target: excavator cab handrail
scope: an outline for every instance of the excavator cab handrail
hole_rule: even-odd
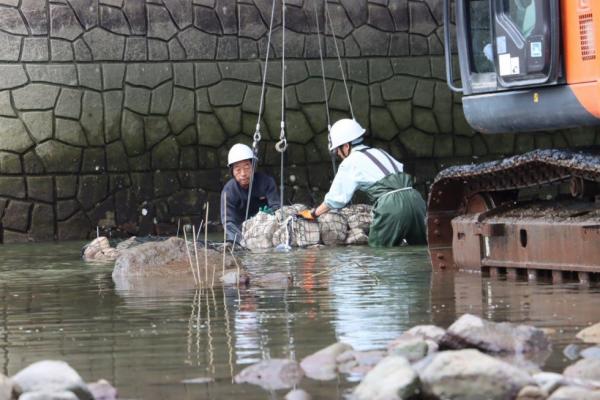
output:
[[[446,72],[446,78],[448,86],[452,91],[462,93],[464,88],[455,86],[453,82],[453,71],[452,58],[451,45],[450,24],[451,4],[451,0],[444,0],[444,11],[443,15],[444,35],[444,49]]]

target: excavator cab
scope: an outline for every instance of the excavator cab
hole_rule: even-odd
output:
[[[428,192],[427,231],[430,260],[434,269],[459,269],[486,272],[493,276],[504,272],[509,280],[521,276],[529,280],[550,275],[556,283],[568,275],[582,283],[600,279],[600,157],[589,148],[585,152],[575,149],[542,149],[505,159],[447,168],[438,174]],[[445,0],[444,13],[446,68],[448,85],[452,90],[461,92],[465,117],[472,127],[482,133],[520,132],[600,125],[600,0],[454,0],[457,58],[451,52],[450,28],[451,0]],[[461,87],[455,86],[453,68],[456,64],[460,69]]]
[[[595,57],[595,45],[600,29],[596,28],[600,10],[591,10],[600,7],[589,0],[456,0],[455,5],[456,38],[462,88],[457,88],[452,81],[452,56],[450,50],[450,40],[446,41],[446,60],[449,87],[454,90],[464,92],[463,104],[466,119],[474,129],[486,133],[513,132],[545,130],[600,124],[600,110],[598,104],[600,65]],[[581,95],[571,85],[594,82],[594,98],[589,98],[589,88]],[[445,23],[446,35],[449,39],[450,17],[450,0],[445,0]]]

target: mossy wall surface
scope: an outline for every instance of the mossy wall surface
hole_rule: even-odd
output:
[[[117,225],[121,230],[143,234],[171,229],[179,221],[201,220],[205,201],[211,203],[210,221],[218,221],[219,190],[227,178],[226,157],[228,147],[237,142],[251,143],[257,119],[271,6],[270,0],[0,0],[0,209],[2,242],[86,238],[99,226]],[[459,98],[446,88],[442,44],[442,0],[341,0],[328,2],[356,119],[369,130],[371,143],[385,148],[404,162],[424,188],[441,167],[454,163],[487,159],[526,151],[536,147],[559,147],[594,144],[597,136],[594,130],[537,134],[483,136],[471,130],[464,119]],[[321,31],[325,25],[322,0],[288,0],[286,24],[286,133],[290,144],[287,155],[286,194],[290,201],[318,201],[329,184],[331,169],[327,149],[327,128],[314,9],[316,5]],[[279,178],[279,156],[274,149],[280,118],[282,33],[280,2],[277,3],[262,125],[261,167]],[[330,29],[324,42],[327,94],[333,120],[350,115]]]

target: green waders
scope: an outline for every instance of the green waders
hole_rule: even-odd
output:
[[[390,171],[371,153],[371,149],[358,150],[367,156],[383,173],[384,177],[366,189],[366,193],[374,203],[372,212],[373,220],[370,226],[368,242],[371,247],[389,247],[401,245],[404,239],[411,245],[426,244],[426,230],[425,226],[426,204],[418,191],[412,188],[412,178],[398,169],[393,159],[384,150],[379,150],[390,162],[394,169],[394,173]]]
[[[412,180],[410,176],[402,172],[398,172],[386,176],[368,188],[366,192],[374,203],[372,212],[373,220],[370,226],[369,239],[369,245],[373,247],[388,247],[401,245],[404,238],[410,245],[426,244],[426,230],[425,225],[426,205],[420,193],[412,187]]]

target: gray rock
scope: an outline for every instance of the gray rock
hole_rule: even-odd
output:
[[[373,350],[369,351],[347,351],[339,355],[336,359],[338,366],[338,372],[350,374],[355,377],[358,376],[363,376],[367,373],[387,355],[387,352],[382,350]]]
[[[47,65],[29,64],[25,66],[32,82],[54,83],[59,85],[72,86],[77,86],[77,72],[74,65]]]
[[[70,391],[58,391],[42,390],[37,391],[33,391],[24,393],[19,397],[19,400],[80,400],[77,395]]]
[[[22,232],[26,232],[29,225],[29,220],[31,209],[31,203],[14,200],[11,200],[5,211],[5,215],[2,220],[4,229],[14,230]],[[0,193],[4,192],[2,185],[6,178],[0,180]]]
[[[387,56],[390,39],[390,35],[368,25],[364,25],[355,30],[352,34],[360,48],[362,56]]]
[[[83,38],[84,40],[91,50],[92,54],[94,60],[121,60],[124,51],[125,43],[125,39],[124,37],[104,30],[100,28],[93,28],[93,29],[84,33]]]
[[[78,212],[65,221],[58,222],[57,225],[58,230],[57,233],[58,240],[69,240],[82,239],[87,237],[88,233],[92,227],[89,221],[83,212]]]
[[[265,360],[247,367],[234,377],[234,381],[239,384],[242,383],[248,383],[260,386],[267,390],[289,389],[298,384],[302,379],[304,374],[302,368],[294,361],[286,359],[272,359]]]
[[[307,377],[318,380],[328,380],[335,379],[337,375],[337,365],[336,358],[344,352],[352,350],[352,346],[345,343],[337,342],[302,359],[300,365],[304,371]]]
[[[177,276],[184,278],[193,283],[187,253],[185,240],[173,237],[163,241],[146,243],[121,252],[115,263],[115,267],[113,271],[113,280],[122,277],[144,277],[159,280],[164,277]],[[207,258],[208,273],[207,275],[204,262],[200,262],[200,277],[204,280],[208,276],[208,280],[212,283],[212,274],[215,273],[215,282],[219,282],[219,277],[222,273],[222,254],[208,248]],[[228,254],[225,266],[228,273],[236,264]],[[204,248],[198,248],[198,260],[204,260]],[[189,249],[193,252],[193,245],[189,243]]]
[[[29,137],[21,120],[14,118],[10,118],[0,117],[0,150],[5,150],[17,152],[23,152],[29,148],[33,143]]]
[[[111,7],[100,6],[100,26],[109,31],[120,34],[125,35],[130,35],[131,33],[125,16],[121,10]]]
[[[291,391],[286,394],[284,399],[287,400],[311,400],[312,396],[308,393],[305,391],[301,389],[296,389]]]
[[[563,355],[569,359],[570,360],[574,360],[578,358],[579,358],[579,346],[574,344],[568,344],[563,350]]]
[[[179,31],[171,19],[168,11],[163,6],[151,5],[147,5],[148,25],[148,37],[161,39],[164,40],[168,40]]]
[[[18,61],[21,44],[21,38],[18,36],[11,35],[0,31],[0,54],[2,54],[2,61]]]
[[[75,119],[79,119],[81,114],[81,103],[82,93],[79,89],[63,88],[60,93],[57,104],[54,111],[56,116],[71,118]]]
[[[195,63],[195,87],[201,87],[213,85],[221,80],[221,76],[217,66],[215,63]]]
[[[156,145],[152,151],[152,169],[162,170],[177,169],[179,158],[179,147],[175,137],[169,137]]]
[[[574,364],[567,367],[563,370],[563,375],[568,378],[572,378],[588,380],[595,380],[600,381],[600,359],[589,358],[585,358],[580,360]]]
[[[117,89],[123,88],[123,83],[125,72],[125,64],[103,64],[102,69],[103,67],[103,86],[104,90]]]
[[[107,238],[103,236],[100,236],[88,244],[84,246],[83,253],[83,260],[87,262],[93,261],[110,262],[114,262],[119,255],[119,251],[111,246]]]
[[[166,43],[160,40],[156,39],[148,39],[148,59],[152,61],[164,61],[169,59],[169,48]]]
[[[195,95],[193,91],[181,88],[175,88],[173,92],[173,97],[169,114],[168,119],[174,133],[177,134],[179,133],[188,126],[193,124],[195,116],[194,103],[194,99]]]
[[[217,38],[213,35],[210,35],[199,30],[193,27],[189,27],[178,34],[178,38],[185,50],[188,57],[192,59],[214,59],[216,50],[216,42]]]
[[[194,80],[194,67],[193,63],[177,63],[173,65],[174,85],[185,87],[189,89],[195,89]]]
[[[430,362],[420,373],[424,393],[439,398],[450,399],[473,400],[481,398],[482,393],[485,393],[486,399],[499,400],[514,398],[523,387],[531,383],[532,379],[528,374],[511,365],[484,354],[476,350],[468,349],[469,350],[446,351],[435,354]]]
[[[50,39],[50,52],[52,61],[71,61],[74,59],[73,48],[70,42],[65,40],[57,39]]]
[[[419,360],[425,357],[428,353],[428,345],[425,339],[406,333],[389,344],[388,345],[388,350],[390,354],[406,358],[411,363]]]
[[[8,89],[20,86],[28,82],[28,78],[25,72],[23,65],[0,65],[0,90]],[[1,44],[1,38],[0,41]]]
[[[548,399],[549,400],[600,400],[600,391],[595,391],[579,387],[563,386],[554,391]]]
[[[36,146],[35,152],[41,160],[47,172],[78,172],[81,158],[81,149],[54,140],[50,140]]]
[[[257,40],[261,38],[266,33],[268,28],[263,21],[257,8],[253,5],[239,4],[239,28],[240,26],[239,35],[241,37],[246,37]]]
[[[60,38],[72,41],[76,39],[79,35],[83,33],[83,30],[76,16],[69,6],[57,4],[50,4],[50,32],[52,37]]]
[[[436,22],[433,18],[430,12],[426,3],[421,3],[409,2],[410,13],[411,17],[410,32],[413,33],[417,33],[425,36],[429,35],[436,30],[438,26]]]
[[[78,64],[77,69],[81,86],[95,90],[102,91],[102,85],[101,70],[100,65],[96,64]]]
[[[73,44],[75,59],[78,61],[92,61],[92,54],[90,49],[83,39],[84,38],[78,38]]]
[[[23,48],[22,52],[21,61],[25,62],[38,61],[48,61],[49,57],[48,50],[48,38],[24,38],[23,43]]]
[[[150,89],[157,87],[167,81],[172,79],[173,75],[170,63],[138,64],[128,65],[126,77],[126,82],[138,86],[143,86]]]
[[[600,344],[600,323],[597,323],[584,329],[577,333],[576,337],[586,343]]]
[[[125,90],[125,95],[124,106],[129,109],[139,114],[148,114],[150,105],[151,91],[145,88],[137,87],[126,85]]]
[[[419,378],[406,359],[399,356],[388,356],[380,362],[369,372],[358,386],[354,389],[353,394],[357,400],[398,400],[411,398],[420,392]]]
[[[18,384],[24,393],[40,391],[53,392],[59,392],[68,391],[74,393],[79,400],[93,400],[93,396],[77,372],[66,363],[62,361],[48,360],[44,360],[32,364],[22,370],[12,377],[13,381]]]
[[[439,347],[456,349],[468,347],[474,347],[486,352],[495,353],[512,353],[516,354],[547,351],[550,345],[549,340],[545,333],[541,330],[532,326],[520,325],[516,325],[508,323],[496,323],[484,320],[473,315],[465,314],[456,321],[447,329],[446,334],[442,339]]]
[[[414,91],[416,84],[416,80],[412,78],[400,76],[394,76],[394,77],[386,81],[384,85],[382,85],[382,92],[384,100],[388,101],[401,100],[412,99]]]
[[[226,139],[226,135],[217,118],[212,114],[204,114],[198,113],[197,120],[198,143],[201,145],[216,147],[220,146]]]
[[[98,8],[98,2],[95,0],[81,0],[74,2],[70,2],[71,6],[75,12],[78,18],[81,22],[83,27],[88,30],[97,24]]]
[[[537,386],[529,385],[522,388],[517,395],[516,400],[544,400],[548,398],[548,393],[543,389]]]
[[[120,138],[121,128],[120,130],[122,112],[123,94],[121,91],[108,91],[103,93],[104,113],[104,133],[105,141],[109,143]]]
[[[145,38],[137,37],[128,37],[126,41],[126,46],[124,58],[125,61],[145,61],[147,58],[147,42]]]
[[[167,82],[152,91],[152,97],[150,110],[151,114],[167,114],[169,110],[171,104],[173,93],[173,82]]]
[[[47,176],[38,177],[34,176],[29,176],[25,179],[27,180],[28,197],[34,200],[38,200],[50,203],[54,200],[53,197],[54,184],[51,176]]]
[[[100,94],[92,91],[86,90],[83,96],[81,122],[81,124],[87,134],[87,139],[90,145],[95,145],[100,146],[104,145],[103,111],[103,102]]]
[[[87,145],[87,141],[85,135],[81,126],[79,122],[67,119],[60,118],[56,118],[56,138],[68,144],[75,146],[83,146]]]
[[[55,104],[58,95],[59,89],[58,87],[39,83],[34,83],[13,91],[13,97],[16,108],[23,110],[40,110],[53,108]]]
[[[12,380],[0,373],[0,399],[7,400],[11,400],[17,398],[20,392],[20,388],[15,386]]]
[[[33,136],[37,143],[53,137],[53,130],[52,111],[34,111],[32,112],[25,112],[21,114],[21,117],[31,135]]]
[[[22,0],[20,3],[20,9],[24,16],[33,35],[48,35],[48,17],[46,4],[46,0]]]
[[[4,152],[0,152],[0,174],[19,174],[22,172],[22,168],[20,159],[18,155],[13,153]]]
[[[0,91],[0,116],[10,116],[15,117],[17,116],[13,108],[12,107],[10,95],[10,91],[8,90],[3,90],[5,91]]]
[[[593,347],[589,347],[585,349],[580,352],[581,357],[585,358],[594,359],[600,359],[600,348],[599,346],[595,346]]]
[[[209,89],[209,97],[212,105],[217,106],[240,105],[242,102],[245,90],[245,86],[243,83],[230,81],[223,81]]]
[[[45,204],[35,204],[31,214],[31,225],[29,230],[29,234],[33,241],[47,241],[54,240],[54,222],[55,218],[54,214],[54,210],[52,206]]]

